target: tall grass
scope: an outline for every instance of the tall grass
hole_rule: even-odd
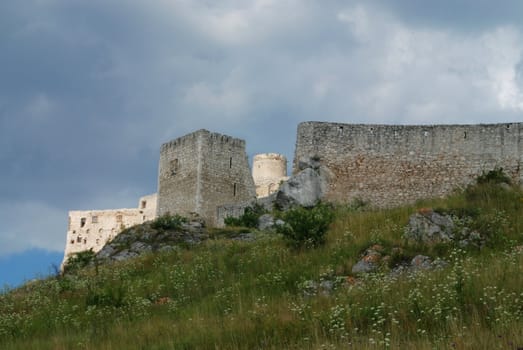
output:
[[[515,348],[523,345],[523,249],[517,247],[522,244],[522,192],[487,183],[446,198],[420,202],[413,206],[384,210],[355,211],[351,208],[338,208],[336,218],[328,233],[325,245],[314,249],[290,249],[278,234],[257,233],[257,242],[245,242],[226,239],[212,239],[194,248],[143,256],[134,260],[77,272],[28,284],[0,296],[0,349],[329,349],[342,348],[369,349],[477,349]],[[410,215],[423,206],[454,213],[472,213],[475,227],[489,237],[492,243],[482,249],[449,243],[442,246],[421,246],[405,241],[403,231]],[[399,246],[407,258],[421,252],[448,261],[447,268],[419,273],[391,274],[387,266],[375,274],[352,276],[351,269],[366,248],[379,243],[386,253]],[[332,289],[321,289],[322,282],[332,283]]]

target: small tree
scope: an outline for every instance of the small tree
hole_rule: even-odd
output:
[[[178,230],[182,228],[182,224],[188,221],[186,218],[181,216],[177,214],[173,215],[167,213],[157,218],[151,223],[151,227],[158,230]]]
[[[277,227],[277,231],[285,236],[289,245],[296,248],[304,247],[314,247],[319,246],[325,243],[325,236],[330,224],[334,218],[334,212],[332,206],[322,203],[320,203],[312,208],[297,207],[283,213],[282,218],[285,223]]]
[[[224,219],[225,226],[234,226],[241,227],[256,228],[258,225],[258,220],[260,216],[266,213],[265,208],[261,205],[256,203],[251,207],[245,208],[244,213],[240,217],[236,218],[232,217],[228,217]]]

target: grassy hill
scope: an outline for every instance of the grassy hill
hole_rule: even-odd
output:
[[[336,208],[334,221],[327,232],[325,244],[315,248],[293,248],[277,233],[255,232],[256,241],[231,240],[220,230],[209,232],[211,238],[198,245],[156,254],[152,253],[124,262],[81,269],[69,274],[31,283],[0,295],[0,349],[372,349],[523,349],[523,194],[520,189],[486,179],[482,183],[446,198],[424,201],[415,205],[387,210],[375,210],[348,206]],[[455,215],[468,226],[479,232],[487,240],[481,248],[472,244],[465,246],[455,241],[427,245],[405,240],[404,231],[410,215],[430,208]],[[447,262],[444,268],[391,274],[394,267],[412,259],[417,253]],[[364,250],[376,245],[384,253],[377,272],[357,275],[351,269],[361,258]]]

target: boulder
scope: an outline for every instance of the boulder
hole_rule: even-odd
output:
[[[381,253],[377,250],[382,247],[378,246],[380,245],[375,245],[365,251],[364,255],[361,260],[356,263],[352,268],[352,273],[358,274],[361,273],[367,273],[376,271],[378,269],[381,258]]]
[[[275,205],[281,209],[286,210],[294,206],[312,207],[317,204],[319,200],[323,198],[328,189],[328,174],[326,169],[323,171],[321,166],[319,169],[307,168],[303,170],[283,183],[276,194]]]
[[[432,268],[432,261],[430,257],[422,255],[417,255],[412,259],[411,264],[410,263],[412,269],[417,270],[427,270]]]
[[[258,227],[256,227],[260,230],[271,230],[275,229],[276,226],[283,225],[284,221],[280,219],[275,219],[272,215],[268,214],[264,214],[259,217],[258,222]]]
[[[404,235],[406,239],[413,241],[430,244],[449,241],[453,239],[454,223],[450,215],[443,215],[430,210],[422,213],[416,213],[410,216],[407,228],[405,228]]]

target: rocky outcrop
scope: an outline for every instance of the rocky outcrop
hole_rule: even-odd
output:
[[[453,233],[455,225],[451,216],[440,214],[430,209],[422,210],[410,216],[408,225],[405,230],[404,237],[408,240],[421,243],[432,244],[442,242],[448,242],[454,238],[454,233]]]
[[[352,267],[352,273],[356,274],[373,272],[377,270],[379,266],[382,256],[381,252],[383,248],[379,245],[374,245],[365,251],[362,258]]]
[[[290,178],[281,185],[275,197],[274,205],[283,210],[287,210],[291,207],[296,206],[311,207],[318,203],[327,194],[330,178],[333,176],[327,167],[320,165],[318,160],[313,158],[300,160],[300,172]]]
[[[100,262],[120,261],[130,259],[146,253],[166,251],[178,249],[179,245],[195,245],[208,238],[201,221],[196,220],[183,223],[179,229],[162,229],[154,228],[151,223],[147,223],[129,228],[121,233],[113,240],[105,245],[96,255],[96,259]]]

